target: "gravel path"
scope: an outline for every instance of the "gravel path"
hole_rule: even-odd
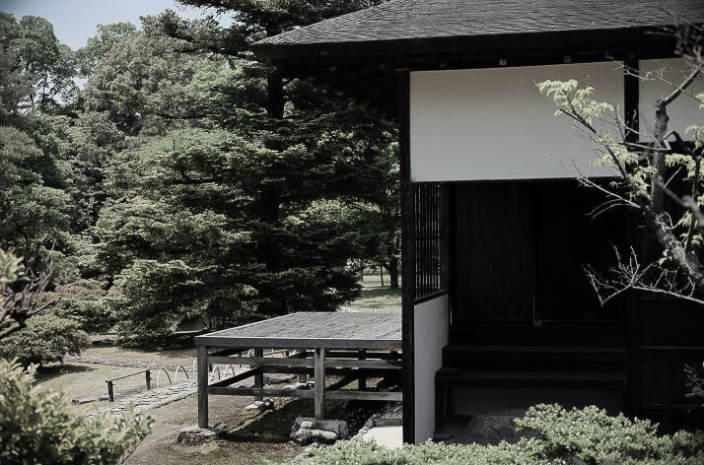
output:
[[[128,409],[130,405],[134,408],[135,413],[142,413],[148,410],[155,409],[167,404],[183,399],[195,393],[197,389],[197,384],[195,380],[190,380],[164,387],[138,393],[118,399],[109,409],[110,415],[117,416],[124,414]]]
[[[147,391],[140,392],[120,398],[108,408],[111,415],[116,416],[123,415],[132,406],[135,413],[142,413],[183,399],[197,392],[197,381],[194,379]],[[278,383],[292,381],[296,375],[272,375],[265,378],[265,383]],[[251,378],[230,385],[233,387],[253,387],[253,381]],[[249,366],[235,369],[235,375],[250,369]],[[214,376],[210,383],[217,383],[221,379]],[[228,369],[228,374],[233,373]]]
[[[107,408],[111,415],[116,416],[123,415],[131,405],[136,413],[142,413],[183,399],[197,392],[197,383],[195,373],[191,371],[194,367],[185,367],[191,379],[141,392],[131,393],[118,399]],[[96,364],[123,367],[148,368],[155,370],[167,370],[175,382],[175,372],[180,365],[163,364],[134,360],[127,360],[82,356],[65,357],[65,362]],[[222,366],[216,366],[218,375],[211,375],[211,383],[218,382],[223,379],[237,375],[250,369],[250,367]],[[279,375],[266,375],[267,383],[279,383],[291,380],[295,376]],[[157,372],[152,374],[152,384],[169,382],[166,377],[160,377],[161,373]],[[252,386],[254,381],[250,378],[231,385],[235,387]],[[183,371],[179,370],[178,376],[183,377]]]

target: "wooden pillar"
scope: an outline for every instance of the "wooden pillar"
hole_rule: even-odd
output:
[[[199,346],[197,353],[197,364],[198,370],[197,374],[198,380],[198,426],[201,428],[208,428],[208,395],[207,393],[209,373],[208,368],[208,350],[206,346]]]
[[[260,389],[264,387],[264,373],[260,370],[255,374],[254,379],[254,387]],[[254,357],[259,358],[263,358],[263,349],[254,349]],[[256,400],[263,401],[263,395],[257,395]]]
[[[321,348],[316,348],[314,351],[314,378],[315,382],[314,387],[314,415],[316,419],[323,419],[324,415],[325,380],[325,349]]]
[[[106,382],[107,384],[108,398],[110,402],[114,402],[114,390],[113,381],[111,380],[107,380]]]
[[[402,235],[402,328],[403,370],[402,374],[403,400],[403,440],[407,443],[415,443],[415,397],[414,374],[414,311],[415,289],[415,271],[416,260],[414,236],[413,187],[411,180],[410,139],[410,74],[408,69],[398,69],[399,85],[399,140],[400,162],[401,207]]]
[[[625,414],[631,417],[640,415],[641,395],[641,373],[640,369],[642,358],[640,337],[642,320],[641,315],[639,294],[635,292],[628,292],[626,296],[623,313],[623,329],[626,337],[627,359],[627,386],[624,393],[622,403],[622,409]],[[640,61],[634,56],[629,56],[624,62],[625,69],[624,73],[625,115],[626,123],[628,127],[625,134],[627,143],[637,143],[640,139],[639,107],[640,99]],[[637,213],[631,212],[627,214],[629,228],[628,241],[644,257],[648,256],[644,248],[645,244],[641,239],[640,219]]]

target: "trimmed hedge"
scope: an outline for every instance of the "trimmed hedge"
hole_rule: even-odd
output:
[[[657,425],[647,420],[629,419],[621,415],[615,417],[596,407],[567,410],[555,404],[535,406],[529,409],[525,417],[516,421],[520,431],[527,432],[515,445],[504,442],[494,446],[471,445],[448,445],[430,442],[416,446],[406,446],[397,450],[390,450],[365,442],[352,441],[340,442],[333,446],[316,451],[314,457],[293,459],[288,465],[555,465],[578,464],[592,465],[612,463],[623,465],[704,465],[704,433],[679,432],[673,435],[657,435]]]
[[[60,317],[50,313],[36,315],[27,320],[25,327],[0,341],[0,357],[10,360],[14,359],[25,365],[33,363],[43,364],[62,360],[65,355],[80,355],[81,351],[89,346],[89,336],[82,330],[80,324],[74,320]]]

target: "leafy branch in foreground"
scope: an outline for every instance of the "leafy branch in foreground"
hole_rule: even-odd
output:
[[[54,263],[50,260],[45,260],[43,271],[37,273],[22,266],[23,257],[16,257],[13,253],[0,250],[0,339],[4,338],[25,327],[27,319],[52,306],[56,301],[47,298],[45,292],[50,282],[54,269]]]
[[[678,50],[688,68],[679,82],[672,83],[658,73],[644,73],[625,67],[627,73],[643,81],[657,81],[668,85],[668,91],[654,102],[654,123],[650,132],[641,131],[633,125],[633,115],[621,115],[613,105],[593,99],[594,88],[581,86],[578,81],[547,81],[537,84],[540,92],[552,99],[557,107],[556,116],[562,115],[572,119],[578,132],[592,142],[599,155],[598,164],[613,168],[619,177],[604,187],[578,172],[578,181],[584,186],[600,190],[605,195],[606,201],[591,213],[596,216],[612,208],[621,207],[636,210],[663,253],[656,260],[641,260],[632,248],[627,254],[616,251],[616,265],[601,273],[586,265],[585,271],[602,304],[630,290],[668,296],[704,306],[704,212],[704,173],[702,167],[704,152],[704,125],[692,124],[683,135],[669,127],[671,105],[686,96],[695,98],[704,111],[704,94],[693,96],[689,91],[694,83],[701,80],[704,75],[704,29],[694,25],[683,25],[678,30]]]
[[[114,419],[107,414],[93,416],[87,412],[77,412],[72,409],[65,394],[45,389],[35,389],[35,368],[24,369],[17,363],[0,359],[0,463],[26,465],[42,463],[60,465],[76,464],[89,465],[108,465],[121,463],[121,459],[132,451],[136,444],[148,434],[151,420],[130,412]]]

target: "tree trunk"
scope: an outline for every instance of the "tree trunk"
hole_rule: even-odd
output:
[[[276,273],[280,271],[281,255],[281,246],[275,236],[280,219],[281,197],[276,186],[263,186],[258,201],[260,220],[270,227],[263,235],[260,241],[260,251],[267,273]],[[285,102],[283,86],[283,76],[277,71],[273,71],[267,78],[267,97],[266,108],[267,114],[270,118],[279,120],[283,119]],[[284,300],[280,302],[275,302],[272,310],[278,314],[285,314],[289,311]],[[275,150],[282,150],[284,147],[269,147]]]
[[[266,109],[269,117],[277,119],[283,119],[285,103],[283,84],[283,76],[278,71],[274,71],[267,77],[267,102]]]
[[[394,258],[390,260],[386,268],[389,273],[390,284],[390,288],[395,289],[399,289],[399,272],[398,259]]]
[[[660,214],[650,211],[645,211],[645,217],[647,222],[659,244],[666,250],[669,251],[672,259],[677,265],[681,269],[696,283],[696,287],[700,290],[704,289],[704,272],[702,272],[702,266],[700,261],[694,252],[685,250],[682,243],[671,230],[667,222],[665,214]]]

